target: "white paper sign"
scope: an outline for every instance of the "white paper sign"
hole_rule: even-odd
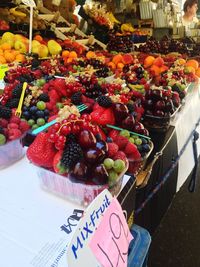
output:
[[[32,0],[22,0],[22,3],[30,7],[36,7],[36,5],[34,1]]]
[[[89,243],[95,231],[100,223],[104,213],[105,213],[112,201],[113,197],[108,190],[104,190],[89,206],[86,210],[82,219],[77,227],[71,242],[68,244],[67,255],[67,260],[68,266],[78,267],[83,266],[87,266],[98,267],[102,266],[98,262],[91,250],[89,246]]]

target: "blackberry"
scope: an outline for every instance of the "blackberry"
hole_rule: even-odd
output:
[[[4,134],[4,130],[3,127],[0,126],[0,134]]]
[[[32,76],[27,74],[24,74],[22,75],[17,78],[21,83],[28,82],[29,83],[33,81],[34,80]]]
[[[13,99],[9,99],[6,104],[5,106],[9,108],[17,108],[18,107],[19,99],[20,98],[11,98]]]
[[[10,118],[12,114],[12,110],[11,109],[7,107],[1,106],[0,109],[0,118],[10,119],[8,118]]]
[[[97,100],[98,104],[103,107],[107,108],[112,106],[112,102],[111,98],[103,95],[101,96],[99,96]]]
[[[31,68],[33,69],[37,69],[40,65],[40,61],[37,59],[33,59],[32,61]]]
[[[77,142],[77,140],[76,135],[75,135],[71,133],[67,135],[66,142],[66,146],[70,144],[73,144]]]
[[[75,143],[71,143],[73,144],[69,144],[64,151],[61,159],[61,163],[64,167],[68,169],[71,168],[82,158],[83,154],[82,150],[79,144]]]
[[[82,102],[82,93],[80,92],[76,92],[78,93],[74,93],[71,97],[71,102],[75,105],[80,105]]]
[[[41,101],[48,102],[50,101],[49,95],[45,93],[42,93],[39,97],[40,102]]]
[[[128,102],[127,107],[130,113],[134,112],[134,105],[129,103]]]
[[[12,93],[12,97],[16,98],[20,98],[22,90],[22,84],[21,83],[19,84],[13,89]]]

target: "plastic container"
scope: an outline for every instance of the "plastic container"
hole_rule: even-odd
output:
[[[139,161],[135,161],[129,160],[129,164],[128,173],[132,175],[137,176],[139,172],[143,170],[150,155],[153,150],[154,146],[152,141],[149,142],[150,147],[150,151]]]
[[[147,127],[149,130],[159,132],[163,132],[167,131],[172,121],[174,120],[177,113],[180,109],[181,109],[182,105],[179,105],[179,106],[171,116],[166,117],[162,117],[151,115],[144,114],[144,120],[143,122],[146,128]]]
[[[151,241],[151,237],[148,231],[140,226],[134,225],[133,226],[130,230],[134,238],[131,242],[129,246],[128,263],[128,267],[147,267],[147,261],[148,253]]]
[[[118,194],[120,190],[122,185],[123,177],[128,168],[128,164],[127,163],[127,167],[121,175],[119,175],[118,179],[115,184],[114,184],[109,188],[108,184],[104,185],[97,185],[78,183],[72,181],[67,177],[62,176],[46,169],[38,167],[36,167],[38,176],[40,180],[40,184],[43,189],[48,191],[61,197],[76,203],[83,206],[86,206],[92,202],[96,197],[99,194],[105,189],[109,189],[109,191],[114,195]]]
[[[25,153],[22,142],[22,138],[20,138],[9,142],[4,145],[1,145],[0,148],[0,169],[6,168],[7,167],[11,165],[22,158],[25,154]]]

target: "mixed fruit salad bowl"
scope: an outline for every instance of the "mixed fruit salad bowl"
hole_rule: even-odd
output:
[[[0,169],[2,169],[11,165],[15,162],[21,159],[25,154],[24,147],[23,149],[22,139],[25,134],[29,129],[29,124],[25,121],[20,119],[19,117],[15,116],[15,110],[5,106],[0,106]]]

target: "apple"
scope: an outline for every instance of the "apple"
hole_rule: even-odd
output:
[[[38,54],[40,58],[43,58],[48,56],[49,50],[48,52],[48,47],[45,45],[41,44],[39,47]]]
[[[21,53],[27,53],[28,51],[28,45],[24,43],[21,41],[17,40],[16,42],[15,40],[14,46],[15,50],[21,51],[19,52]]]

